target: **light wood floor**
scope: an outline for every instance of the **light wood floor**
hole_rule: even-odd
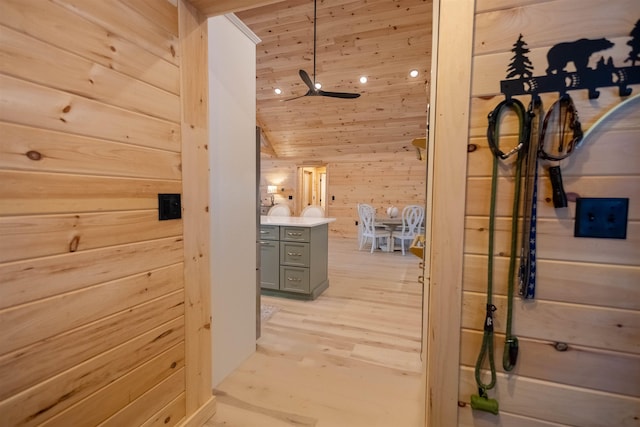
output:
[[[218,411],[205,426],[263,427],[306,426],[329,427],[416,427],[421,425],[422,409],[420,345],[421,339],[421,285],[416,281],[420,271],[418,258],[410,254],[358,251],[355,239],[329,238],[329,269],[330,287],[315,301],[302,301],[262,296],[262,304],[275,312],[262,325],[262,335],[257,344],[257,351],[213,391],[217,397]]]

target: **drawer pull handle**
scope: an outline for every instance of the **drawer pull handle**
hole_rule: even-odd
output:
[[[289,256],[293,256],[292,257],[294,256],[299,257],[303,255],[300,253],[287,252],[288,257]]]
[[[287,235],[293,237],[298,237],[302,236],[302,233],[300,232],[287,232]]]
[[[273,245],[273,242],[267,241],[260,241],[260,244],[263,245]]]
[[[261,230],[260,229],[260,234],[269,234],[269,231]]]
[[[289,277],[287,277],[287,281],[292,282],[301,282],[302,280],[301,278]]]

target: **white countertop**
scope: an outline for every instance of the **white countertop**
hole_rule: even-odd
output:
[[[289,226],[312,227],[336,221],[336,218],[316,217],[298,217],[288,216],[290,217],[282,216],[266,216],[262,215],[260,218],[261,225]]]

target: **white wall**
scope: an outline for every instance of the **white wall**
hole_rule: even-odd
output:
[[[211,241],[213,380],[214,387],[255,351],[256,331],[256,190],[255,93],[255,45],[258,39],[232,15],[209,18],[209,60],[210,140],[209,147],[211,171]]]

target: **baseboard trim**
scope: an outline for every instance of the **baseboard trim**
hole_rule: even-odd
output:
[[[212,395],[211,398],[201,406],[198,410],[183,421],[178,427],[201,427],[207,421],[215,415],[217,408],[216,398]]]

